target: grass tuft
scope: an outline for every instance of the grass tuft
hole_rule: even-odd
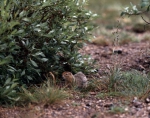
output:
[[[125,109],[123,107],[117,106],[113,106],[113,108],[112,106],[109,112],[109,113],[114,114],[120,114],[125,113]]]
[[[139,96],[146,92],[146,91],[150,89],[150,81],[149,81],[150,79],[145,75],[139,72],[134,70],[125,72],[123,72],[119,69],[115,69],[110,73],[109,78],[109,83],[108,87],[109,91],[121,92],[121,94],[125,95],[129,96],[127,95],[134,96]]]
[[[68,94],[64,91],[52,86],[51,85],[49,81],[46,82],[42,85],[39,87],[33,87],[29,90],[28,90],[24,88],[21,89],[23,89],[23,93],[21,95],[22,99],[21,103],[37,103],[37,104],[41,103],[48,104],[52,104],[60,102],[68,97]]]
[[[129,71],[122,71],[118,68],[113,68],[115,69],[110,70],[110,72],[107,79],[92,79],[88,87],[89,91],[100,91],[100,93],[98,93],[96,97],[100,98],[111,97],[109,96],[118,97],[127,97],[125,96],[131,97],[135,96],[140,97],[144,95],[146,95],[150,93],[150,78],[144,74],[140,72],[135,70]]]
[[[111,96],[112,97],[119,97],[124,96],[119,92],[109,92],[105,93],[101,92],[97,94],[96,97],[99,98],[106,98]]]

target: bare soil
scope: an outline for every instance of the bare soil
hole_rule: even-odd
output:
[[[97,65],[99,69],[99,74],[103,74],[106,73],[107,69],[116,66],[122,68],[122,70],[130,70],[135,69],[139,71],[144,71],[149,72],[150,60],[150,40],[146,41],[144,41],[133,43],[131,43],[119,46],[111,46],[113,45],[105,46],[101,46],[93,44],[87,44],[81,51],[82,54],[87,54],[92,56],[94,60],[98,61],[97,62]]]
[[[136,97],[133,99],[114,98],[112,97],[106,98],[100,99],[102,98],[96,97],[98,93],[99,92],[91,92],[82,98],[81,95],[72,93],[73,98],[66,100],[62,103],[53,105],[30,105],[27,107],[23,108],[17,107],[9,108],[5,108],[1,107],[0,110],[0,118],[150,118],[150,103],[148,102],[138,100]],[[115,66],[119,66],[123,70],[130,70],[135,69],[139,71],[145,71],[147,74],[150,70],[150,50],[149,52],[150,46],[150,40],[146,40],[148,41],[143,41],[139,42],[126,44],[119,46],[114,46],[110,45],[106,46],[101,46],[94,44],[88,43],[81,51],[82,54],[86,54],[91,55],[93,59],[97,60],[97,66],[98,70],[97,74],[101,76],[105,74],[109,71],[109,68],[111,68]],[[119,108],[113,111],[111,108],[114,108]],[[121,111],[121,109],[122,108],[125,110]]]

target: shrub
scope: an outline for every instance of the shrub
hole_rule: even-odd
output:
[[[24,86],[42,82],[44,78],[44,74],[48,72],[55,72],[60,73],[65,70],[69,70],[75,72],[81,70],[83,71],[84,69],[90,71],[86,65],[88,65],[88,61],[85,61],[82,56],[78,52],[79,48],[82,47],[82,41],[86,40],[89,33],[93,27],[90,22],[94,15],[90,12],[85,10],[83,5],[85,4],[84,0],[83,2],[76,0],[28,0],[24,1],[18,0],[0,0],[0,34],[1,38],[0,43],[0,84],[2,87],[9,78],[12,82],[14,75],[17,80],[17,86]]]
[[[14,77],[11,81],[11,78],[8,78],[3,85],[4,86],[0,86],[0,105],[12,105],[21,98],[20,97],[19,95],[18,97],[18,94],[16,90],[18,86],[17,79],[15,78]]]
[[[132,2],[130,7],[126,7],[124,10],[121,14],[121,16],[126,15],[130,16],[133,15],[140,15],[145,13],[149,11],[150,9],[150,0],[141,0],[140,5],[136,6],[138,5],[133,5]]]

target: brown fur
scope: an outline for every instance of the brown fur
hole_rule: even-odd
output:
[[[65,80],[67,85],[72,85],[76,84],[78,87],[82,88],[83,87],[87,87],[87,79],[85,75],[81,72],[78,72],[78,73],[74,75],[70,72],[63,72],[62,76]]]

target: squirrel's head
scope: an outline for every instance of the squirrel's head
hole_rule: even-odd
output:
[[[68,81],[72,82],[74,78],[73,74],[70,72],[63,72],[62,75],[63,78]]]

